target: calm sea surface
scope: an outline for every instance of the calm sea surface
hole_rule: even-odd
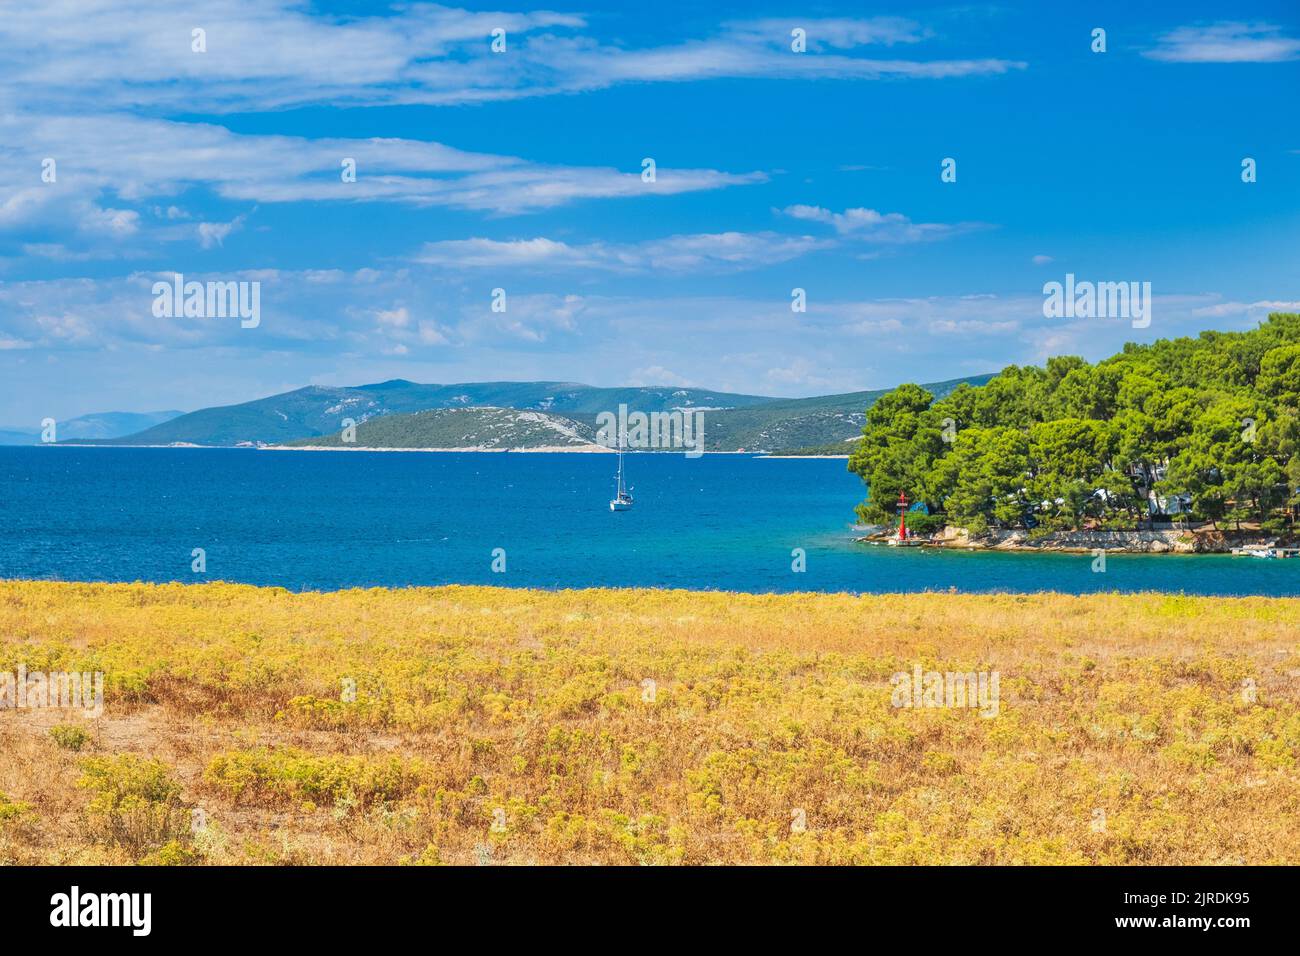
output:
[[[1300,560],[1276,561],[1220,556],[1108,556],[1106,573],[1093,573],[1088,555],[940,552],[861,545],[852,540],[853,509],[864,489],[842,460],[794,460],[709,455],[693,460],[674,454],[629,455],[628,472],[637,503],[629,513],[610,513],[614,456],[596,454],[296,452],[219,449],[0,447],[0,577],[103,581],[225,580],[306,589],[467,583],[538,587],[645,586],[748,591],[1041,591],[1155,590],[1207,594],[1300,594]],[[206,550],[207,575],[191,572],[194,548]],[[795,547],[806,550],[806,572],[790,570]],[[506,573],[492,572],[493,549],[505,550]]]

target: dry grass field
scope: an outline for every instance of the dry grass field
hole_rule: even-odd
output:
[[[1300,863],[1300,600],[1166,596],[754,595],[638,590],[544,592],[471,587],[305,593],[237,585],[110,585],[0,581],[0,670],[104,672],[103,715],[44,708],[0,709],[0,863],[873,864]],[[891,674],[922,671],[997,672],[1000,697],[995,717],[967,707],[895,707]]]

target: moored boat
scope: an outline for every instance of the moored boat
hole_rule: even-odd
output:
[[[616,478],[616,495],[609,503],[610,510],[616,512],[630,510],[634,502],[629,488],[624,487],[624,456],[623,437],[620,433],[620,439],[618,451],[618,470]]]

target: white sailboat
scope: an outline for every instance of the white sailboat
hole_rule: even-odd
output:
[[[618,470],[616,478],[616,495],[609,503],[610,510],[614,512],[629,510],[633,504],[633,498],[629,489],[624,486],[624,455],[623,436],[621,433],[618,451]]]

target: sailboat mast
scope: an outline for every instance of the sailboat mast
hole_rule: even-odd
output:
[[[624,492],[623,454],[624,455],[623,435],[620,431],[620,440],[618,450],[617,494],[617,497],[621,498]]]
[[[624,478],[625,432],[620,428],[618,446],[617,450],[618,456],[618,467],[616,481],[616,493],[614,499],[609,502],[610,511],[626,511],[632,507],[632,499],[626,488]]]

